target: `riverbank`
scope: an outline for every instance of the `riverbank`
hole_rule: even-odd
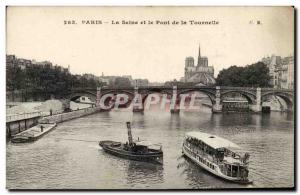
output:
[[[86,108],[74,111],[46,116],[42,116],[40,115],[33,118],[26,118],[6,123],[6,130],[8,141],[13,136],[41,123],[59,123],[77,118],[92,114],[101,111],[101,109],[96,107],[92,107],[94,108]]]
[[[59,123],[70,120],[81,117],[95,113],[101,111],[101,108],[97,107],[92,107],[94,108],[87,108],[79,110],[54,115],[48,116],[43,117],[38,120],[39,123]]]
[[[42,116],[47,116],[51,114],[58,114],[63,113],[64,109],[65,109],[62,100],[53,99],[51,100],[47,100],[43,102],[7,102],[6,113],[7,116],[16,115],[27,113],[40,112]],[[91,107],[91,105],[89,104],[84,104],[76,102],[70,101],[70,105],[69,108],[73,111],[75,111],[79,109],[83,109]]]

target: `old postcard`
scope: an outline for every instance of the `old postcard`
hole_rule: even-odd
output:
[[[290,6],[280,7],[192,7],[185,6],[161,7],[86,7],[8,6],[6,12],[6,139],[6,188],[11,190],[30,189],[40,189],[153,190],[187,189],[202,190],[231,189],[295,189],[295,124],[294,117],[295,107],[294,16],[294,8]]]

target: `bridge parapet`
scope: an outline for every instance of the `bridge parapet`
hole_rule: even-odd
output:
[[[236,87],[224,86],[220,86],[220,89],[223,90],[249,90],[250,91],[258,89],[255,87]]]
[[[268,94],[286,94],[288,96],[294,97],[295,90],[294,92],[294,90],[286,89],[276,89],[264,88],[263,87],[262,92],[263,95]]]

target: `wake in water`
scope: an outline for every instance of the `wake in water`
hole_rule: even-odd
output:
[[[93,145],[95,144],[91,145],[88,145],[88,148],[92,148],[96,149],[103,150],[103,148],[97,144],[98,145]]]
[[[92,142],[97,143],[97,145],[92,144],[94,145],[88,145],[89,148],[93,148],[102,150],[103,149],[102,147],[98,145],[99,141],[91,140],[76,139],[66,138],[57,138],[54,140],[58,141],[56,140],[61,140],[76,141],[91,143]]]
[[[177,158],[177,162],[178,160],[179,162],[177,166],[177,169],[179,169],[185,166],[186,164],[186,162],[183,154],[181,155]]]
[[[65,138],[57,138],[54,140],[62,140],[75,141],[89,142],[97,142],[97,143],[100,141],[92,140],[87,140],[79,139]]]

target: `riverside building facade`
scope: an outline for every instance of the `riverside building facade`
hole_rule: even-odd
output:
[[[294,87],[294,56],[290,56],[282,58],[281,56],[277,56],[273,55],[270,57],[264,57],[261,61],[267,65],[269,69],[269,75],[271,76],[270,85],[274,87],[274,88],[283,89],[293,89]]]

